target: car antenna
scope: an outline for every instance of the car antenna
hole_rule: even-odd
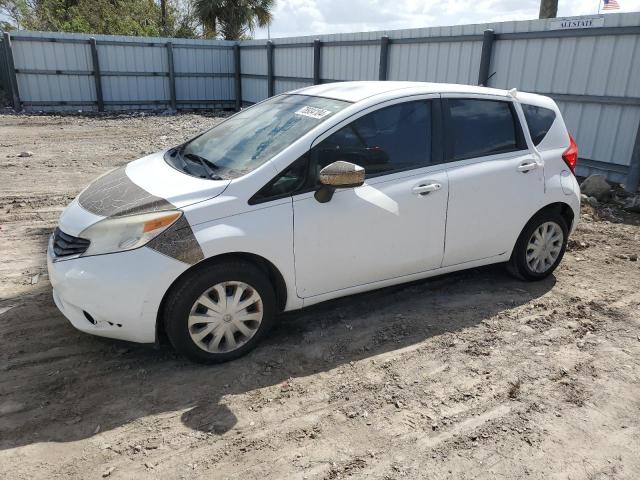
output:
[[[496,73],[495,71],[487,77],[484,81],[479,83],[478,86],[485,87],[486,87],[488,82]]]

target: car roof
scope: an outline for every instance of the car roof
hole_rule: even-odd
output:
[[[410,95],[436,93],[462,93],[507,96],[509,92],[505,90],[456,84],[400,81],[345,81],[316,85],[296,90],[288,93],[324,97],[352,102],[358,102],[373,96],[385,94],[395,94],[399,97]]]

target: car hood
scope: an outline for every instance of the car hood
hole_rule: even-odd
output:
[[[229,186],[230,180],[211,180],[194,177],[181,172],[168,165],[163,159],[164,151],[140,159],[104,174],[93,182],[65,209],[60,218],[60,228],[67,234],[77,236],[89,226],[105,218],[123,216],[182,208],[192,204],[213,198],[221,194]]]

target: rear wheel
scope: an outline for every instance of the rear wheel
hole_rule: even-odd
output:
[[[532,218],[523,230],[516,243],[510,260],[507,265],[509,271],[515,276],[522,279],[532,281],[543,279],[547,277],[556,269],[562,258],[566,249],[568,234],[568,230],[565,220],[559,213],[552,211],[543,211]]]
[[[238,261],[221,263],[196,270],[179,281],[169,294],[165,303],[164,315],[167,334],[174,348],[191,360],[203,363],[217,363],[234,359],[246,353],[256,345],[272,324],[276,306],[275,294],[267,276],[257,267],[247,262]]]

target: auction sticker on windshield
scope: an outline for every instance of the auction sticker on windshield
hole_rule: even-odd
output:
[[[295,112],[295,114],[304,116],[316,119],[320,119],[332,113],[331,111],[314,107],[306,106]]]

